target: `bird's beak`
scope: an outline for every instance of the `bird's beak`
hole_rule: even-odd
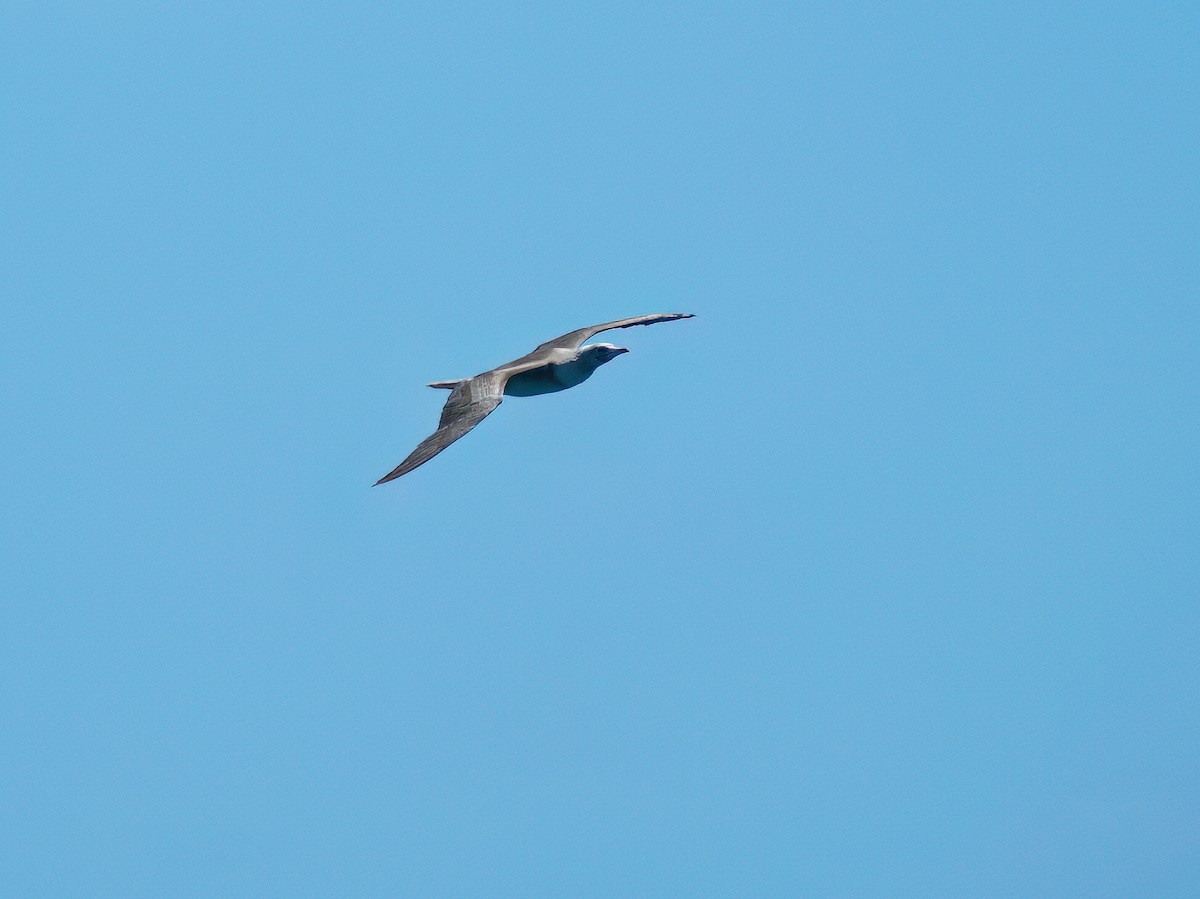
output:
[[[616,348],[614,352],[614,356],[627,353],[631,351],[626,348]]]

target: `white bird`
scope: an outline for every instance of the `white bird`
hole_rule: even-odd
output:
[[[503,396],[532,396],[564,390],[583,382],[600,366],[629,350],[609,343],[582,344],[594,335],[607,330],[691,318],[692,314],[666,313],[634,317],[578,329],[542,344],[530,353],[511,362],[467,379],[430,383],[430,387],[450,389],[451,393],[443,409],[437,431],[427,438],[398,466],[378,481],[376,485],[396,479],[425,463],[468,432],[500,405]]]

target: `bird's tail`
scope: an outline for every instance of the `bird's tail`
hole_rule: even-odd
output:
[[[453,380],[434,382],[428,384],[427,386],[434,388],[447,389],[453,390],[458,385],[463,382],[461,378],[457,380]]]

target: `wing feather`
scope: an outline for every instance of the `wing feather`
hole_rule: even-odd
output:
[[[590,326],[572,331],[539,345],[534,351],[502,367],[504,369],[546,363],[544,357],[548,351],[559,349],[576,350],[592,337],[604,331],[690,318],[695,315],[687,313],[661,313],[638,316]]]
[[[443,408],[437,430],[418,445],[402,463],[378,481],[376,485],[388,482],[404,475],[428,461],[466,434],[501,404],[505,378],[494,372],[490,372],[462,382],[455,387]]]

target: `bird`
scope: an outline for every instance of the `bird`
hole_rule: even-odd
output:
[[[437,430],[418,445],[403,462],[376,482],[376,486],[395,480],[427,462],[470,431],[499,406],[505,395],[523,397],[552,393],[571,388],[588,379],[597,368],[630,350],[608,343],[584,344],[587,340],[604,331],[695,317],[689,313],[661,313],[633,317],[580,328],[543,343],[527,355],[467,379],[431,382],[428,386],[452,391],[442,410]]]

